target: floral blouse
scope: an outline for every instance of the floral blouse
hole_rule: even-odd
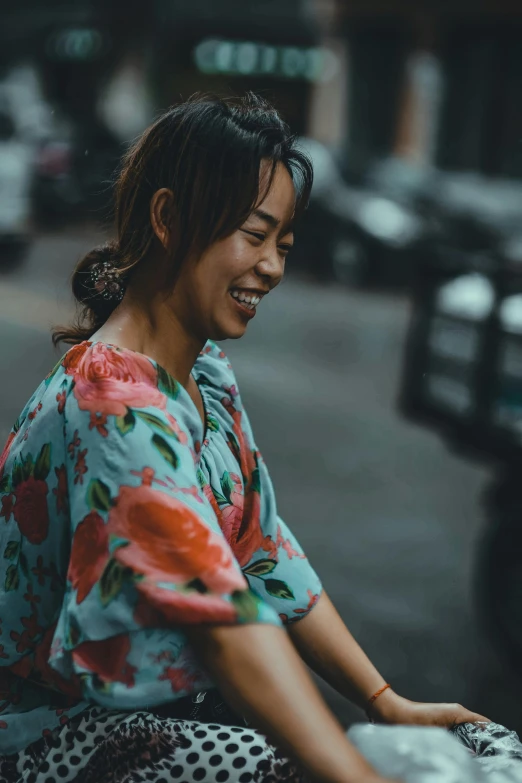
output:
[[[214,685],[196,660],[182,630],[187,623],[290,623],[305,615],[319,599],[321,584],[293,535],[278,515],[270,475],[256,446],[228,359],[216,344],[208,342],[192,369],[205,405],[206,428],[188,391],[154,361],[143,354],[94,341],[72,347],[31,397],[9,436],[0,462],[0,754],[15,753],[94,703],[110,708],[134,710],[158,705]]]

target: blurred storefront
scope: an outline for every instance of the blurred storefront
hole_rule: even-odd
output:
[[[522,151],[519,140],[522,132],[522,49],[520,45],[522,30],[522,5],[512,0],[494,0],[445,2],[402,0],[387,3],[382,0],[337,0],[335,30],[347,42],[349,69],[345,148],[353,168],[361,169],[376,158],[398,155],[418,163],[456,170],[474,170],[490,176],[522,176]]]
[[[299,134],[306,131],[309,100],[314,83],[322,78],[329,65],[329,53],[320,46],[320,34],[313,6],[304,0],[269,1],[255,4],[230,0],[215,3],[210,0],[157,0],[151,57],[152,79],[158,104],[166,105],[200,90],[222,94],[241,94],[250,89],[265,95],[282,110],[286,119]]]

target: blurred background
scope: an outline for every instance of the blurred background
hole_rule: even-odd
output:
[[[50,342],[50,327],[71,317],[69,277],[79,256],[110,233],[111,175],[124,148],[161,110],[201,89],[228,95],[255,89],[273,100],[314,159],[316,178],[311,204],[290,257],[285,282],[263,307],[241,343],[227,344],[259,442],[272,473],[281,512],[298,535],[350,629],[396,691],[416,701],[457,701],[515,730],[522,731],[522,478],[520,470],[522,433],[522,6],[514,0],[185,0],[18,0],[0,5],[0,440],[4,440],[22,406],[58,357]],[[345,724],[363,719],[362,713],[323,687],[327,700]]]

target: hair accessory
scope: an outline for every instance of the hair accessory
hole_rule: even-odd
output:
[[[120,302],[123,298],[125,291],[125,286],[121,276],[115,266],[107,261],[102,261],[94,264],[90,270],[90,284],[89,288],[93,291],[93,295],[101,296],[105,301],[116,302]]]
[[[366,713],[368,718],[371,723],[374,723],[373,719],[369,715],[369,708],[373,703],[386,689],[391,688],[391,684],[387,684],[380,689],[368,700],[366,709]]]

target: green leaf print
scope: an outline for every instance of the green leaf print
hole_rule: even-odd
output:
[[[241,460],[240,447],[238,441],[234,433],[230,431],[227,431],[226,436],[227,436],[227,440],[232,452],[239,464]]]
[[[277,564],[276,560],[268,559],[261,559],[256,561],[248,567],[243,569],[243,573],[253,576],[260,577],[267,574],[272,572],[275,568]]]
[[[251,480],[250,489],[253,491],[260,493],[261,486],[260,481],[260,476],[259,469],[257,466],[252,472],[251,476]]]
[[[141,411],[135,411],[135,415],[143,421],[149,426],[155,429],[164,434],[168,435],[177,439],[177,435],[171,427],[156,416],[152,414]]]
[[[13,464],[12,477],[13,488],[15,488],[22,482],[23,478],[23,471],[22,466],[16,457]]]
[[[111,506],[111,497],[109,488],[100,479],[92,479],[88,485],[86,497],[88,506],[91,510],[108,511]]]
[[[174,400],[179,396],[179,383],[163,368],[157,365],[158,379],[158,389],[170,398]]]
[[[0,493],[8,493],[10,490],[10,477],[7,473],[6,475],[4,475],[0,481]]]
[[[34,477],[38,480],[45,480],[49,474],[51,459],[51,444],[48,443],[43,445],[37,458],[34,470]]]
[[[136,421],[135,415],[131,409],[128,409],[125,416],[120,416],[116,417],[116,426],[121,435],[123,436],[134,429]]]
[[[229,504],[231,501],[231,493],[234,487],[234,483],[227,470],[222,476],[220,481],[223,494]]]
[[[65,641],[65,645],[66,649],[72,649],[77,646],[81,639],[82,635],[80,626],[72,614],[69,619],[69,626],[66,633]]]
[[[13,591],[17,589],[19,585],[19,574],[17,566],[13,564],[8,567],[6,575],[5,584],[5,592]]]
[[[179,463],[178,458],[173,450],[169,444],[158,434],[154,434],[152,438],[152,442],[155,447],[160,453],[163,458],[175,469],[176,469]]]
[[[109,604],[120,592],[125,581],[129,579],[133,574],[130,568],[121,565],[116,559],[110,558],[99,581],[101,602],[105,606]]]
[[[291,600],[295,600],[295,597],[292,591],[285,582],[279,580],[273,579],[264,580],[265,587],[268,593],[272,596],[279,598],[287,599]]]
[[[54,376],[58,371],[62,365],[63,359],[62,357],[57,363],[49,373],[44,380],[47,387],[49,385],[51,381]]]
[[[19,550],[20,546],[20,542],[12,540],[7,543],[4,552],[4,558],[12,561],[17,560]]]
[[[249,590],[238,590],[231,594],[231,601],[237,612],[239,620],[243,622],[249,622],[254,621],[258,618],[260,599],[253,593]]]
[[[210,431],[216,432],[218,431],[220,427],[219,423],[215,417],[214,417],[210,414],[208,414],[206,419],[207,427]]]
[[[129,545],[130,540],[115,536],[111,534],[109,537],[109,551],[112,556],[115,550]]]
[[[28,454],[25,460],[22,456],[22,475],[24,481],[28,480],[31,475],[33,475],[34,469],[35,467],[33,459],[31,454]]]

